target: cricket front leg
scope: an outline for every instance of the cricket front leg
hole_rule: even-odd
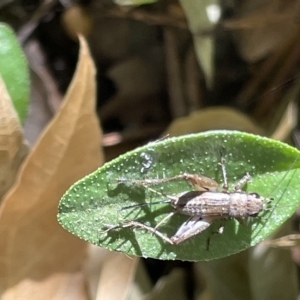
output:
[[[214,219],[215,218],[201,218],[198,216],[191,218],[184,223],[178,230],[175,235],[170,238],[170,239],[175,245],[179,244],[188,239],[198,234],[199,234],[205,230],[213,223]]]

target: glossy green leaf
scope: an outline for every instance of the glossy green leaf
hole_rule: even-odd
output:
[[[221,258],[241,251],[262,241],[284,222],[295,210],[300,201],[300,152],[294,148],[274,140],[235,131],[212,131],[204,133],[188,135],[152,143],[127,153],[108,163],[72,186],[63,197],[59,206],[58,220],[65,229],[85,240],[105,248],[129,254],[160,259],[175,259],[195,261]],[[255,192],[264,197],[274,197],[271,208],[263,212],[261,217],[250,218],[249,223],[242,225],[236,220],[227,220],[223,234],[213,235],[219,228],[221,222],[217,221],[205,231],[178,245],[169,245],[158,237],[141,229],[120,229],[104,232],[107,225],[123,224],[131,220],[136,220],[153,227],[173,210],[169,204],[158,204],[132,209],[121,210],[122,207],[140,203],[159,201],[161,197],[143,187],[129,182],[118,184],[117,178],[136,179],[167,178],[187,172],[206,175],[222,184],[222,175],[219,164],[221,148],[223,149],[231,191],[236,182],[249,172],[253,178],[245,189],[249,192]],[[152,186],[152,188],[170,195],[192,190],[191,186],[185,181],[175,181]],[[160,231],[171,237],[188,217],[177,213],[166,223],[160,227]],[[210,237],[210,247],[207,251],[207,241]]]
[[[0,23],[0,74],[4,81],[13,103],[16,110],[22,123],[25,121],[27,114],[30,90],[28,65],[25,56],[13,31],[9,26],[3,23]]]

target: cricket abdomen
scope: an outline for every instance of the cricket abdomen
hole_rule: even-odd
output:
[[[257,194],[253,193],[237,192],[206,192],[192,191],[178,195],[177,201],[173,201],[172,205],[177,212],[190,216],[210,217],[219,218],[224,218],[228,217],[237,218],[250,216],[255,217],[264,209],[264,199]]]

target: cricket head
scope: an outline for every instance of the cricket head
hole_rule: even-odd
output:
[[[248,197],[247,206],[247,212],[248,216],[253,217],[257,217],[259,214],[260,213],[269,209],[269,204],[274,200],[273,198],[263,197],[261,196],[257,193],[249,193]]]

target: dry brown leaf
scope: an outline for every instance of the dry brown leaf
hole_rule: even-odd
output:
[[[13,184],[17,175],[18,170],[24,159],[27,155],[29,151],[29,148],[26,142],[24,141],[23,130],[21,125],[17,114],[14,108],[9,94],[6,88],[5,84],[0,75],[0,109],[1,113],[0,130],[0,200]]]
[[[97,118],[94,112],[95,104],[95,69],[85,40],[80,38],[81,47],[77,69],[61,109],[49,125],[24,163],[15,186],[8,194],[4,200],[0,213],[0,292],[5,300],[10,299],[84,299],[83,280],[81,273],[81,266],[86,253],[86,243],[73,236],[61,228],[56,219],[58,201],[71,184],[86,174],[94,170],[104,161],[100,149],[101,136]]]
[[[173,270],[170,274],[164,276],[157,282],[152,291],[142,298],[144,300],[161,300],[168,299],[179,300],[183,300],[187,299],[186,292],[186,275],[184,271],[178,268]]]
[[[152,282],[144,265],[142,260],[137,257],[132,258],[120,253],[112,252],[102,248],[93,245],[89,245],[89,257],[86,269],[86,277],[88,285],[87,287],[89,292],[90,299],[97,300],[107,299],[114,300],[119,300],[123,299],[132,300],[140,300],[152,290]]]
[[[297,299],[298,294],[297,271],[296,265],[291,256],[291,252],[281,249],[272,248],[268,246],[264,242],[257,245],[249,250],[248,271],[249,280],[251,284],[252,299],[256,300],[265,299],[279,300],[284,299]],[[292,224],[291,220],[288,220],[269,238],[276,239],[291,232]]]
[[[89,245],[89,258],[86,267],[86,275],[90,299],[99,300],[105,299],[116,300],[126,299],[129,300],[139,300],[152,291],[152,283],[147,271],[142,261],[137,257],[129,257],[121,253],[111,252],[107,250],[93,245]]]
[[[102,268],[100,276],[96,299],[117,300],[127,299],[128,294],[134,277],[137,265],[139,258],[137,257],[132,258],[125,255],[121,253],[112,252],[108,252],[106,256],[105,262]]]
[[[226,21],[225,26],[227,28],[236,29],[235,34],[235,40],[240,54],[246,62],[253,63],[259,61],[265,57],[280,45],[284,44],[286,40],[292,37],[298,29],[298,21],[299,9],[300,7],[298,1],[293,0],[286,2],[279,0],[273,0],[261,1],[257,0],[255,1],[245,1],[241,4],[241,8],[238,19],[230,21]]]
[[[249,117],[242,113],[236,110],[230,108],[224,107],[213,107],[193,112],[192,114],[186,117],[179,118],[173,121],[165,132],[171,136],[177,136],[185,134],[201,132],[209,130],[225,129],[232,130],[238,130],[258,134],[263,134],[263,130],[256,125]]]
[[[283,141],[287,141],[291,136],[294,129],[297,125],[298,121],[298,100],[300,89],[300,85],[297,81],[292,88],[286,93],[282,100],[282,104],[278,106],[276,110],[273,115],[272,120],[268,127],[269,134],[272,139]]]
[[[267,240],[263,242],[263,245],[266,246],[278,248],[284,248],[289,249],[295,247],[299,247],[300,245],[300,234],[290,234],[279,238],[270,240]]]
[[[129,300],[139,300],[152,291],[153,287],[153,283],[149,276],[149,273],[147,269],[143,260],[139,259],[139,261],[136,268],[135,277],[133,283],[131,284],[131,288],[127,298]]]
[[[91,15],[83,6],[79,5],[72,5],[63,12],[61,18],[61,23],[65,31],[68,35],[68,36],[74,40],[76,40],[79,33],[86,37],[90,34],[93,28],[93,19]]]

